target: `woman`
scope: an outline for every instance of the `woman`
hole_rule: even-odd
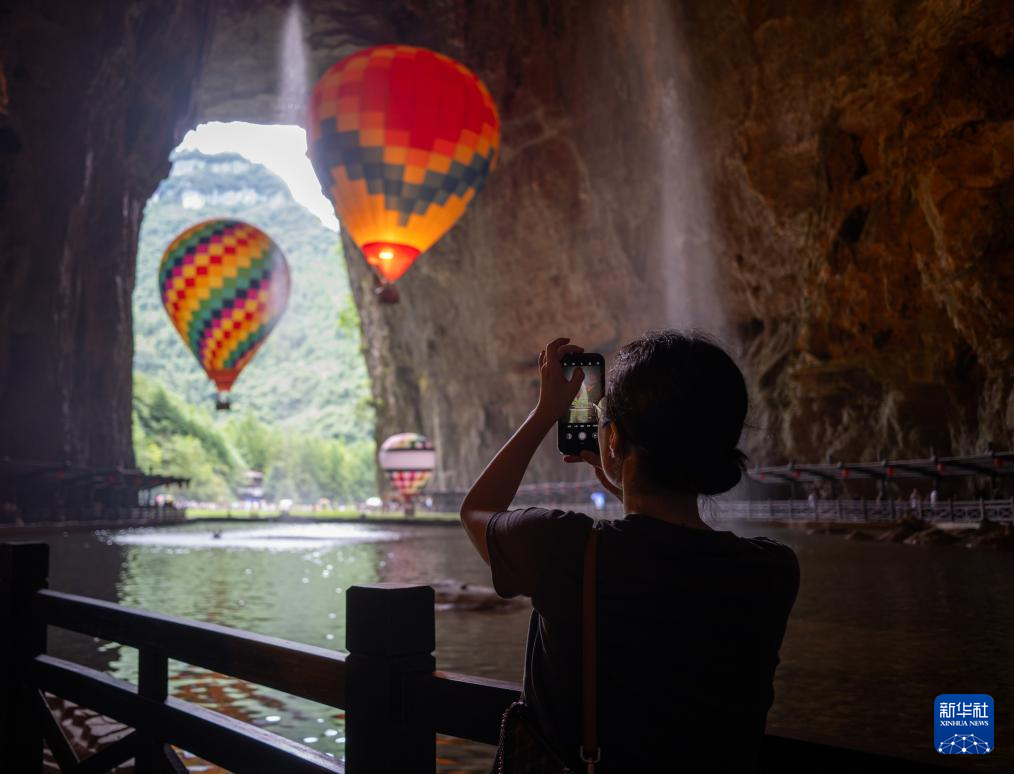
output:
[[[773,699],[772,681],[786,622],[798,588],[798,564],[790,548],[767,538],[739,538],[730,532],[712,530],[700,517],[697,497],[725,492],[740,480],[745,457],[736,447],[748,409],[744,376],[725,352],[702,336],[665,331],[647,334],[619,350],[611,369],[600,413],[599,454],[583,453],[602,485],[623,502],[625,519],[600,523],[597,549],[598,735],[601,758],[596,772],[755,771],[768,712]],[[538,405],[474,483],[461,506],[461,519],[479,554],[490,564],[494,586],[501,596],[530,595],[537,617],[526,659],[524,696],[560,758],[578,771],[582,728],[581,633],[582,559],[592,520],[584,514],[534,508],[508,510],[535,450],[581,388],[580,368],[568,382],[559,360],[582,349],[557,338],[540,355],[541,384]]]

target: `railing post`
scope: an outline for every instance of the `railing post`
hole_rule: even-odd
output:
[[[399,772],[434,772],[436,765],[436,732],[425,717],[408,717],[406,695],[414,677],[434,672],[435,626],[433,589],[428,586],[392,584],[351,586],[347,593],[346,642],[348,653],[346,664],[346,771],[352,774]]]
[[[146,647],[139,650],[138,695],[155,703],[164,703],[168,695],[168,658],[161,652]],[[163,750],[164,744],[155,734],[146,731],[139,734],[140,740],[139,748],[135,760],[135,771],[139,774],[158,774],[167,770],[167,761]]]
[[[29,682],[31,660],[46,650],[46,624],[33,616],[34,593],[47,586],[49,554],[49,546],[44,543],[5,543],[0,545],[0,635],[0,760],[5,771],[30,773],[43,771],[43,728],[40,715],[36,708],[38,704],[38,691]]]

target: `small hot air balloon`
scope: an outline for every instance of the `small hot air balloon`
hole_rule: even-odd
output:
[[[441,54],[414,46],[382,45],[358,52],[334,64],[315,85],[309,108],[309,153],[318,178],[344,228],[382,279],[382,290],[402,276],[417,257],[431,247],[459,219],[495,166],[500,143],[500,119],[488,90],[468,68]]]
[[[412,515],[412,500],[430,478],[435,466],[435,452],[433,444],[425,437],[416,433],[406,432],[393,435],[385,440],[381,446],[378,454],[380,466],[405,503],[405,514]]]
[[[174,239],[162,257],[158,273],[162,302],[172,322],[219,392],[216,408],[229,408],[228,393],[240,373],[266,339],[285,311],[290,291],[290,273],[285,257],[276,244],[261,229],[237,220],[217,219],[203,222],[189,228]]]

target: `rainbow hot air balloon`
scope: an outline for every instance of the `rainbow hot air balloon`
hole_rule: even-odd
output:
[[[425,437],[417,433],[406,432],[393,435],[386,439],[381,446],[378,454],[380,466],[406,505],[406,515],[411,515],[412,500],[430,479],[435,466],[435,450],[433,444]]]
[[[276,244],[261,229],[237,220],[217,219],[203,222],[191,227],[176,237],[163,254],[158,273],[159,285],[163,304],[172,322],[219,392],[217,408],[228,408],[228,392],[243,369],[264,342],[285,311],[290,291],[290,274],[286,259]]]
[[[309,151],[318,179],[347,232],[385,283],[393,283],[461,217],[495,165],[500,144],[500,124],[496,107],[483,83],[463,65],[439,53],[413,46],[382,45],[355,53],[332,66],[314,87],[309,110]]]

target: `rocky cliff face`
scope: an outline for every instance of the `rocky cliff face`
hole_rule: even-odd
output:
[[[169,168],[167,155],[188,119],[191,82],[202,64],[204,18],[185,3],[155,2],[0,6],[0,80],[4,85],[0,114],[0,456],[91,465],[133,465],[130,402],[132,373],[131,299],[138,232],[144,203]]]
[[[990,443],[1009,448],[1014,434],[1014,238],[1011,217],[1014,188],[1014,11],[1008,3],[873,2],[845,4],[741,3],[735,13],[711,14],[701,6],[688,11],[686,30],[706,93],[704,121],[712,130],[709,154],[723,247],[719,259],[731,282],[730,309],[742,334],[767,458],[869,457],[948,451],[979,452]]]
[[[529,409],[536,395],[535,356],[544,341],[563,334],[606,354],[647,327],[695,324],[715,330],[739,352],[755,393],[754,431],[745,442],[758,459],[917,454],[1010,444],[1014,432],[1011,192],[1014,151],[1014,18],[1006,3],[872,2],[840,5],[763,2],[535,2],[475,4],[436,0],[259,2],[215,2],[208,25],[192,4],[140,3],[77,21],[18,11],[0,50],[10,95],[0,146],[5,284],[0,332],[3,453],[51,457],[50,448],[98,460],[129,458],[130,298],[138,211],[160,176],[178,132],[204,119],[293,120],[303,87],[340,56],[368,43],[398,41],[434,47],[464,61],[485,80],[502,111],[504,144],[500,166],[460,224],[402,278],[400,306],[376,305],[362,263],[350,260],[378,407],[378,437],[408,428],[429,434],[441,450],[437,488],[463,487]],[[550,440],[532,473],[542,479],[577,475],[557,463]],[[307,44],[306,59],[293,58],[292,37]],[[67,46],[30,44],[57,37]]]

